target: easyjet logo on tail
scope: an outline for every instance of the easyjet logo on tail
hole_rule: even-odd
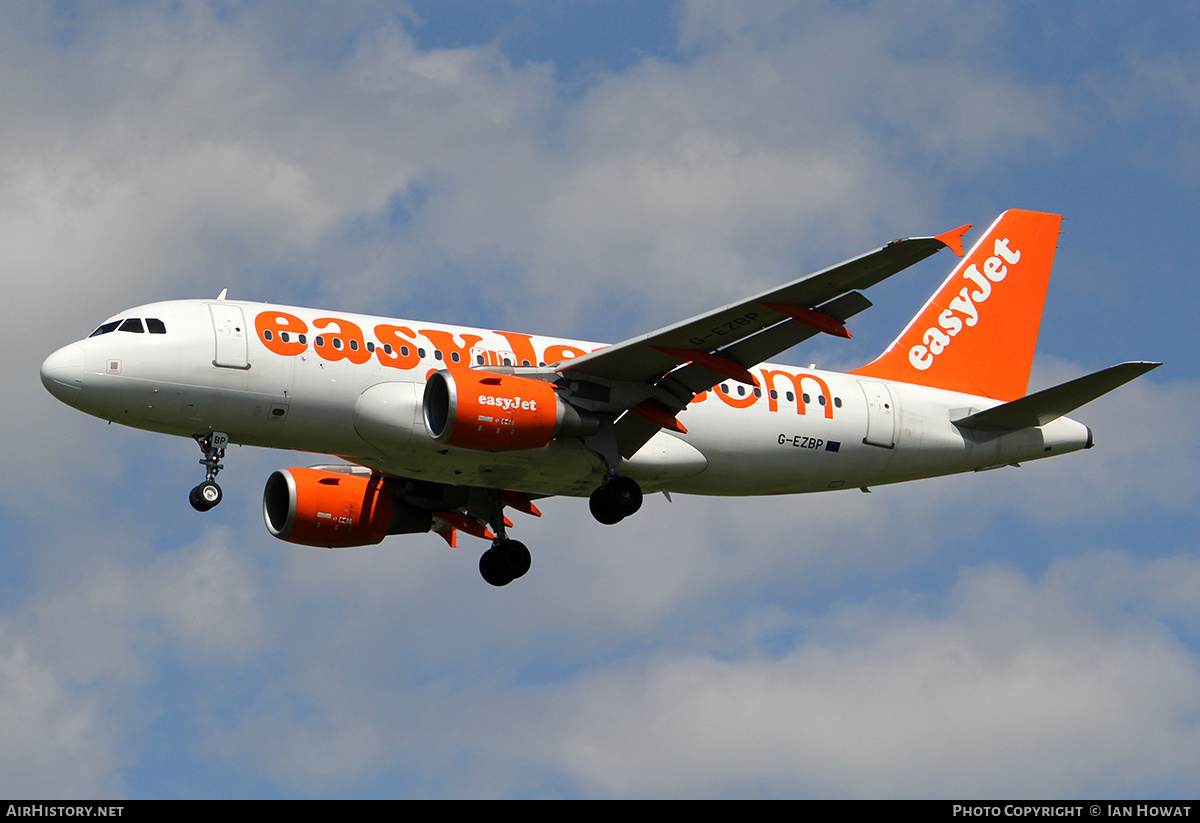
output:
[[[1061,215],[1021,210],[1008,210],[993,223],[894,342],[875,361],[850,373],[875,379],[916,384],[1002,400],[1012,400],[1025,395],[1061,222]]]
[[[1009,238],[997,238],[994,242],[994,254],[984,261],[982,273],[973,262],[962,272],[962,277],[976,287],[973,291],[970,284],[963,287],[939,316],[937,326],[927,328],[922,337],[922,343],[913,346],[909,351],[909,360],[913,367],[922,371],[929,369],[936,358],[965,327],[976,327],[980,317],[978,305],[988,300],[992,292],[992,285],[1002,282],[1008,274],[1008,266],[1017,264],[1021,257],[1021,251],[1009,249]]]

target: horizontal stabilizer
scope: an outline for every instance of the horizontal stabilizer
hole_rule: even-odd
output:
[[[1000,431],[1042,426],[1080,407],[1161,365],[1156,362],[1126,362],[959,419],[952,421],[957,427],[980,431]]]

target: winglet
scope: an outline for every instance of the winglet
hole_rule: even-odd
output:
[[[963,245],[963,238],[966,232],[972,228],[972,224],[966,224],[960,227],[939,235],[934,238],[940,241],[953,251],[960,258],[964,256]]]

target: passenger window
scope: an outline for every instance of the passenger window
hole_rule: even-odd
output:
[[[153,318],[148,318],[146,321],[146,326],[149,333],[154,334],[165,334],[166,330],[165,325],[161,319]]]
[[[117,331],[124,332],[139,333],[144,333],[144,330],[142,322],[140,318],[130,318],[123,321]]]

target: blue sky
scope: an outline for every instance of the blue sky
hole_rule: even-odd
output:
[[[1194,4],[880,3],[365,3],[149,3],[0,5],[0,267],[9,296],[0,508],[0,794],[51,797],[622,797],[1085,796],[1194,797],[1200,789],[1200,560],[1196,553],[1198,369],[1192,244],[1200,185],[1200,14]],[[905,236],[934,234],[970,221],[981,228],[1010,206],[1065,214],[1032,383],[1039,388],[1131,358],[1167,365],[1076,414],[1097,432],[1095,450],[1014,469],[827,496],[756,499],[651,498],[638,516],[610,530],[593,523],[582,500],[551,500],[514,532],[535,551],[531,574],[501,591],[478,579],[476,545],[450,550],[435,536],[393,537],[377,548],[327,553],[275,541],[261,524],[260,489],[274,467],[312,463],[310,456],[235,448],[221,477],[226,502],[202,517],[185,500],[199,473],[194,443],[102,424],[54,401],[36,379],[41,359],[120,309],[154,300],[217,295],[614,341],[644,332]],[[872,290],[873,309],[853,321],[853,341],[816,341],[787,357],[845,369],[872,359],[926,299],[950,264],[940,255]]]

